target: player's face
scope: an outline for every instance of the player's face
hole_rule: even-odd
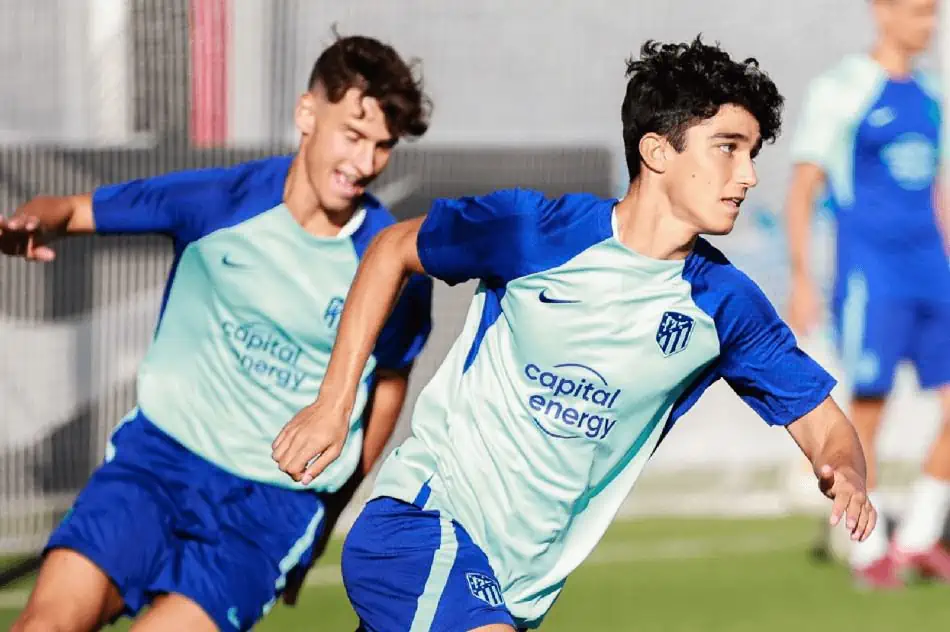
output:
[[[357,88],[350,88],[338,103],[329,102],[318,87],[314,94],[307,94],[302,97],[297,110],[297,126],[303,137],[302,142],[308,179],[318,203],[325,211],[340,212],[351,209],[370,183],[386,168],[396,141],[387,128],[385,116],[376,99],[364,96]]]
[[[877,2],[877,18],[884,33],[902,48],[912,53],[921,53],[929,47],[936,25],[938,14],[938,0],[886,0]]]
[[[667,179],[669,196],[675,215],[699,234],[727,234],[733,229],[740,207],[749,189],[756,185],[757,179],[753,160],[760,147],[760,129],[757,121],[750,113],[741,107],[726,105],[713,117],[693,126],[686,132],[685,148],[672,159]]]

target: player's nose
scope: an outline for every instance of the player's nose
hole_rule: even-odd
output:
[[[359,176],[361,179],[369,177],[373,175],[374,163],[374,153],[371,148],[365,148],[360,150],[354,158],[353,165],[357,171]]]
[[[746,188],[752,188],[756,186],[758,182],[756,170],[753,162],[752,163],[751,159],[747,160],[739,161],[734,176],[736,183]]]

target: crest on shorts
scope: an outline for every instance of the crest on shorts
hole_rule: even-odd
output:
[[[663,315],[656,336],[656,341],[664,355],[668,357],[685,349],[689,341],[694,325],[694,319],[678,312],[667,311]]]
[[[473,596],[493,607],[501,606],[504,602],[500,587],[495,579],[482,573],[472,572],[467,572],[466,577],[467,583],[470,591]]]

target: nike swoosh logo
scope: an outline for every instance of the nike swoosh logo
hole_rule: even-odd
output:
[[[221,260],[223,265],[230,267],[240,268],[244,268],[248,267],[247,265],[242,263],[236,262],[230,259],[228,255],[224,255]]]
[[[555,304],[569,304],[580,303],[580,300],[564,299],[551,298],[546,295],[546,290],[542,290],[539,295],[539,299],[542,303]]]

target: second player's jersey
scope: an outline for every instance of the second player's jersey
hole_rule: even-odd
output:
[[[412,435],[388,457],[373,492],[443,511],[458,521],[487,554],[510,611],[523,625],[539,621],[553,603],[566,579],[599,541],[660,441],[710,384],[723,377],[769,424],[786,425],[810,411],[830,393],[834,380],[803,352],[761,291],[706,241],[700,240],[687,260],[656,260],[636,253],[618,241],[613,210],[616,202],[578,193],[553,200],[528,190],[508,190],[481,197],[436,202],[417,237],[421,263],[430,274],[452,284],[475,278],[481,280],[460,336],[417,402],[412,419]]]
[[[370,196],[337,237],[320,238],[305,231],[282,202],[285,180],[292,160],[283,156],[229,168],[183,172],[101,188],[94,193],[93,210],[98,233],[162,233],[174,238],[175,257],[154,339],[138,372],[137,404],[147,418],[194,453],[243,478],[294,488],[300,486],[280,471],[271,457],[271,444],[281,429],[298,411],[315,400],[333,346],[342,308],[361,255],[374,235],[395,221],[386,210]],[[309,487],[333,491],[346,481],[358,465],[362,440],[362,418],[376,367],[401,368],[411,362],[424,345],[430,329],[431,281],[417,276],[406,289],[363,373],[363,378],[343,453]]]
[[[825,172],[829,196],[838,219],[838,296],[849,286],[869,284],[875,296],[950,301],[950,267],[946,248],[935,214],[935,186],[942,157],[940,103],[935,81],[921,71],[903,80],[892,79],[870,56],[850,56],[811,83],[791,150],[794,162],[818,164]]]

